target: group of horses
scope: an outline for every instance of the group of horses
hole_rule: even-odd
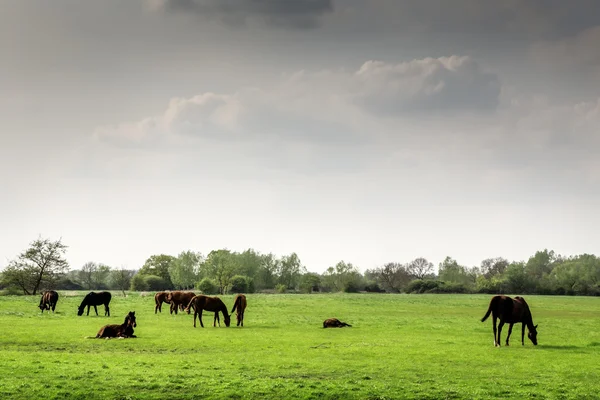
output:
[[[214,312],[213,326],[220,325],[219,313],[223,314],[225,325],[229,328],[231,315],[236,311],[237,326],[243,326],[244,315],[247,304],[247,300],[245,294],[237,294],[234,299],[234,305],[230,314],[222,300],[218,297],[213,297],[182,291],[172,291],[155,293],[155,314],[162,311],[162,303],[170,304],[170,314],[177,314],[179,309],[190,314],[192,308],[194,312],[194,327],[196,327],[196,318],[197,316],[203,328],[202,311]],[[493,322],[494,346],[501,347],[500,339],[503,326],[509,324],[505,345],[509,347],[509,341],[514,323],[522,323],[521,338],[522,345],[524,345],[525,328],[528,328],[528,338],[534,345],[538,345],[537,336],[537,329],[538,325],[534,325],[532,316],[529,306],[523,297],[517,296],[514,299],[503,295],[498,295],[491,298],[487,312],[481,320],[484,323],[491,314]],[[135,338],[133,328],[137,326],[135,312],[129,311],[122,325],[107,325],[101,328],[95,338],[108,338],[112,337],[127,338]],[[92,306],[98,316],[97,305],[105,305],[105,316],[110,316],[109,304],[112,297],[110,292],[89,292],[78,307],[78,316],[82,316],[87,305],[87,316]],[[55,311],[59,296],[56,291],[50,290],[42,293],[39,308],[43,311]],[[328,318],[323,323],[323,328],[335,328],[350,327],[352,326],[335,318]]]
[[[193,292],[176,291],[170,292],[159,292],[155,294],[155,314],[162,311],[162,303],[170,304],[170,313],[178,314],[178,310],[184,311],[190,314],[192,308],[194,311],[194,327],[196,327],[196,318],[198,317],[201,327],[204,327],[202,319],[202,315],[203,311],[214,312],[213,326],[220,325],[219,313],[222,314],[226,326],[230,327],[230,317],[236,311],[237,326],[243,326],[244,315],[247,304],[247,300],[245,294],[237,294],[234,299],[234,306],[229,314],[227,308],[223,302],[219,297],[212,297],[204,295],[197,295]]]

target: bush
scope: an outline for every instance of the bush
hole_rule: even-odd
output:
[[[382,290],[381,288],[377,282],[371,281],[373,282],[369,282],[365,285],[364,290],[367,292],[373,292],[377,293],[384,292],[383,288]]]
[[[196,288],[202,292],[204,294],[211,295],[218,294],[218,287],[214,281],[209,278],[205,278],[196,284]]]
[[[305,293],[320,292],[320,286],[321,280],[318,274],[314,273],[305,273],[300,279],[299,288],[301,292]]]
[[[429,293],[433,290],[436,290],[439,286],[439,282],[432,280],[424,280],[418,279],[410,282],[407,287],[406,290],[407,293]]]
[[[286,293],[287,288],[286,285],[282,284],[278,284],[277,286],[276,284],[276,292],[281,294]]]
[[[144,276],[144,278],[145,283],[146,281],[147,289],[145,290],[155,291],[159,291],[167,289],[169,285],[166,280],[161,277],[153,275],[148,275]]]
[[[343,291],[347,293],[358,293],[360,290],[359,284],[357,282],[353,281],[349,281],[344,284]]]
[[[142,275],[138,273],[132,278],[130,288],[131,291],[145,291],[149,290],[148,285],[145,279],[144,275]]]
[[[236,275],[231,278],[230,285],[230,293],[244,293],[248,292],[248,278],[245,276],[240,275]]]

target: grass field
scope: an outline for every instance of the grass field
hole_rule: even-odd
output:
[[[56,314],[41,314],[37,306],[40,297],[0,296],[0,399],[7,399],[198,399],[253,398],[466,399],[487,398],[510,399],[600,399],[600,298],[527,296],[539,334],[536,348],[527,339],[524,348],[520,343],[520,324],[514,328],[510,347],[494,348],[491,321],[481,322],[491,295],[395,295],[373,294],[275,295],[249,295],[244,327],[212,328],[212,312],[204,315],[205,328],[193,328],[190,314],[169,315],[168,309],[155,316],[153,297],[132,293],[126,298],[114,292],[110,317],[104,317],[103,307],[99,307],[100,316],[76,316],[76,309],[84,293],[61,293]],[[114,340],[85,339],[107,323],[122,323],[125,313],[136,310],[138,339]],[[322,320],[333,316],[352,324],[352,328],[322,329]],[[221,296],[230,310],[233,296]]]

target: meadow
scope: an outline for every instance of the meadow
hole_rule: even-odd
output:
[[[170,315],[165,304],[162,313],[155,315],[153,295],[112,293],[111,317],[105,317],[102,305],[97,318],[92,308],[89,316],[76,316],[76,310],[85,292],[61,292],[56,314],[41,313],[38,308],[39,296],[0,296],[0,399],[252,399],[299,399],[309,398],[344,399],[598,399],[600,391],[600,297],[526,296],[538,328],[539,346],[534,346],[526,337],[525,347],[520,344],[521,324],[514,327],[510,347],[494,348],[491,321],[481,322],[491,295],[298,294],[278,295],[249,294],[244,328],[235,326],[235,316],[230,327],[212,327],[213,313],[204,313],[205,328],[193,328],[192,314]],[[127,311],[135,311],[137,318],[136,339],[86,339],[108,323],[122,323]],[[354,325],[350,328],[322,329],[322,321],[331,316]],[[231,310],[234,296],[220,296]]]

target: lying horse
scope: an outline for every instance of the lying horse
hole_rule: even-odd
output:
[[[111,325],[106,325],[100,329],[95,338],[113,338],[117,337],[122,338],[136,338],[133,327],[137,327],[135,313],[133,310],[133,312],[129,312],[125,318],[124,323],[120,325],[115,324]]]
[[[51,290],[49,291],[43,292],[42,295],[40,302],[39,307],[43,314],[44,309],[45,310],[51,311],[50,310],[50,308],[54,314],[55,308],[59,297],[58,293],[55,291]]]
[[[237,294],[235,297],[234,301],[234,305],[232,309],[231,314],[231,316],[236,309],[237,309],[236,317],[237,321],[237,326],[242,326],[243,328],[243,322],[245,309],[247,305],[246,295],[242,294]]]
[[[98,292],[100,293],[93,292],[89,292],[84,298],[78,309],[78,316],[82,315],[86,306],[87,306],[87,315],[89,316],[90,307],[93,306],[97,315],[98,315],[97,306],[103,304],[105,307],[105,317],[106,315],[110,316],[109,304],[111,300],[111,292]]]
[[[191,300],[195,295],[195,293],[191,292],[178,291],[174,291],[167,294],[167,302],[171,303],[170,308],[171,315],[173,312],[178,313],[178,307],[183,311],[188,304],[189,304]]]
[[[347,327],[351,327],[352,326],[335,318],[329,318],[331,319],[326,319],[323,323],[323,328],[341,328],[347,326]]]
[[[155,313],[156,315],[157,311],[162,313],[162,304],[165,303],[170,304],[170,302],[167,298],[169,293],[167,292],[159,292],[155,294]]]
[[[505,323],[509,323],[509,329],[506,341],[506,346],[509,346],[509,340],[514,323],[522,323],[522,345],[524,345],[524,339],[525,325],[528,329],[528,337],[534,345],[537,345],[537,325],[534,326],[531,313],[529,307],[524,298],[518,296],[513,299],[507,296],[500,295],[492,297],[487,312],[481,320],[483,323],[492,313],[493,321],[494,345],[500,347],[500,339],[502,328]],[[496,324],[499,317],[500,323],[497,330]]]
[[[227,311],[227,308],[220,298],[216,297],[210,297],[203,295],[199,295],[192,298],[185,310],[190,315],[190,308],[194,308],[194,327],[196,327],[196,316],[199,316],[199,320],[202,327],[204,327],[202,319],[202,314],[203,310],[214,312],[215,316],[213,326],[216,326],[216,322],[218,319],[218,314],[220,311],[223,315],[226,326],[230,327],[230,317]]]

